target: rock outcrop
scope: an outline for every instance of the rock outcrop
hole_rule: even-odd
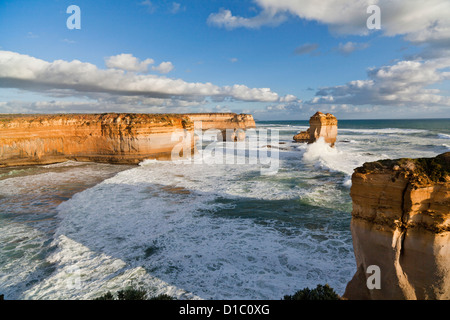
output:
[[[245,139],[245,130],[256,127],[255,122],[252,115],[248,114],[222,113],[191,113],[185,115],[189,117],[197,128],[200,124],[203,131],[210,130],[218,130],[218,140],[223,141],[241,141]]]
[[[352,179],[351,193],[353,204],[351,227],[357,270],[352,280],[348,284],[343,297],[350,299],[381,299],[385,300],[404,299],[450,299],[450,153],[446,153],[433,158],[386,160],[365,164],[355,170]],[[368,288],[367,281],[371,274],[367,273],[368,267],[374,265],[380,268],[380,289]]]
[[[245,129],[255,127],[255,123],[251,115],[229,113],[207,114],[110,114],[77,114],[55,115],[0,115],[0,167],[11,166],[55,163],[69,160],[82,161],[90,161],[123,164],[136,164],[145,159],[156,159],[167,160],[172,159],[172,152],[180,152],[180,156],[188,156],[195,152],[195,145],[194,122],[201,122],[204,130],[215,128],[224,133],[223,137],[229,141],[241,140],[245,138]]]
[[[337,126],[338,122],[335,116],[329,113],[325,114],[319,111],[311,117],[309,121],[311,127],[306,131],[301,132],[293,137],[294,141],[298,142],[302,142],[313,143],[322,136],[325,142],[333,146],[335,145],[337,134]]]
[[[170,159],[172,150],[179,144],[190,143],[179,149],[190,150],[194,148],[193,139],[182,139],[186,134],[193,135],[193,124],[188,117],[181,115],[130,114],[111,114],[31,115],[4,115],[0,117],[0,166],[7,166],[54,163],[70,160],[103,162],[123,164],[136,164],[145,159]],[[173,133],[177,134],[181,139],[173,139]]]
[[[310,139],[310,130],[308,127],[307,131],[302,131],[293,137],[293,140],[297,142],[305,143],[309,143]]]

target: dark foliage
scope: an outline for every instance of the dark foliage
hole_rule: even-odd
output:
[[[325,286],[319,285],[314,289],[305,288],[296,292],[294,295],[285,295],[283,300],[340,300],[340,296],[327,284],[323,285]]]

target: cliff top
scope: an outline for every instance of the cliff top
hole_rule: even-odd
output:
[[[327,113],[325,114],[319,111],[317,111],[310,119],[310,123],[313,122],[326,122],[328,126],[329,125],[337,125],[337,118],[333,115],[329,113]]]
[[[127,113],[108,113],[96,114],[91,114],[0,114],[0,127],[8,126],[8,124],[17,123],[26,123],[30,124],[41,123],[50,123],[54,121],[64,120],[76,120],[82,123],[93,122],[112,123],[140,124],[145,123],[171,125],[174,123],[182,123],[183,127],[188,127],[192,124],[189,118],[181,114],[161,114]]]
[[[382,160],[366,163],[361,167],[355,169],[355,173],[361,173],[365,174],[370,173],[381,173],[396,172],[409,178],[409,180],[417,185],[422,185],[434,182],[445,182],[450,181],[450,152],[446,152],[433,158],[421,158],[415,159],[405,158],[390,160]]]

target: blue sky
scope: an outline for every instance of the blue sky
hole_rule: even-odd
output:
[[[343,119],[450,117],[449,67],[450,29],[450,7],[448,1],[430,0],[424,8],[423,1],[318,1],[298,0],[206,1],[202,0],[152,1],[147,0],[91,1],[49,1],[1,0],[0,8],[0,113],[93,112],[250,112],[259,120],[308,119],[315,111],[330,112]],[[375,2],[381,9],[381,30],[368,30],[366,24],[369,15],[365,8]],[[67,7],[74,4],[81,8],[81,29],[70,30],[66,27]]]

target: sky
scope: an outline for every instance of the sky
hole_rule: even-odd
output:
[[[116,112],[170,113],[215,112],[251,113],[258,120],[306,120],[317,111],[333,113],[340,119],[450,118],[450,0],[238,0],[229,1],[211,0],[135,0],[42,0],[0,0],[0,113],[93,113]],[[79,7],[79,13],[67,9],[72,5]]]

